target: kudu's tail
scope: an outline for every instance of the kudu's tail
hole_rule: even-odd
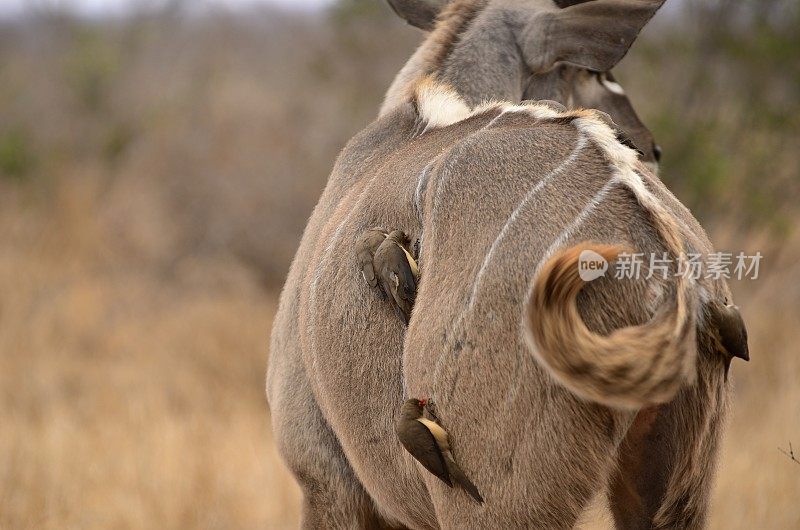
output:
[[[646,324],[618,329],[606,336],[590,331],[581,318],[576,303],[576,297],[585,284],[579,274],[580,255],[585,250],[592,250],[611,262],[623,251],[623,247],[584,243],[557,253],[543,265],[535,279],[526,310],[524,324],[530,345],[539,360],[561,384],[578,396],[609,406],[623,408],[637,408],[671,400],[682,385],[693,380],[696,357],[695,322],[696,314],[692,284],[688,278],[676,275],[674,289],[654,316]],[[654,215],[656,225],[673,258],[681,255],[683,247],[678,232],[671,219],[665,216]]]

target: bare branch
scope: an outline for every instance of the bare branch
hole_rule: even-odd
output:
[[[795,455],[793,451],[792,445],[793,444],[789,443],[789,448],[788,452],[785,450],[779,447],[778,448],[779,451],[788,457],[794,462],[800,465],[800,461]]]

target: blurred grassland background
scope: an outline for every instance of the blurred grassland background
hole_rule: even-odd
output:
[[[333,159],[348,139],[375,117],[383,92],[422,36],[375,0],[344,0],[319,13],[288,13],[269,8],[187,15],[181,3],[111,19],[84,19],[63,11],[38,9],[19,20],[0,21],[0,529],[219,529],[290,528],[297,525],[299,493],[273,450],[263,389],[269,331],[278,293],[306,220],[326,180]],[[760,279],[732,285],[749,327],[753,362],[733,364],[736,395],[714,496],[712,529],[800,528],[800,467],[778,451],[792,442],[800,450],[800,14],[796,0],[694,1],[678,3],[651,25],[615,73],[664,149],[662,178],[706,226],[719,249],[764,253]]]

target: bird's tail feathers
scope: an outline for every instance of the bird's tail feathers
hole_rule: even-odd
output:
[[[450,477],[453,483],[456,484],[466,491],[474,500],[480,504],[485,502],[478,489],[469,479],[455,462],[450,455],[445,455],[445,459]]]

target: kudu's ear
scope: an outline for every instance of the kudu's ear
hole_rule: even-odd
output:
[[[527,62],[534,73],[546,72],[562,62],[599,72],[607,72],[622,59],[642,29],[666,0],[598,0],[578,3],[578,0],[561,0],[562,4],[570,6],[554,11],[541,12],[531,15],[518,37]]]
[[[396,14],[412,25],[426,31],[432,30],[435,24],[437,16],[448,2],[448,0],[387,0],[390,5]]]

